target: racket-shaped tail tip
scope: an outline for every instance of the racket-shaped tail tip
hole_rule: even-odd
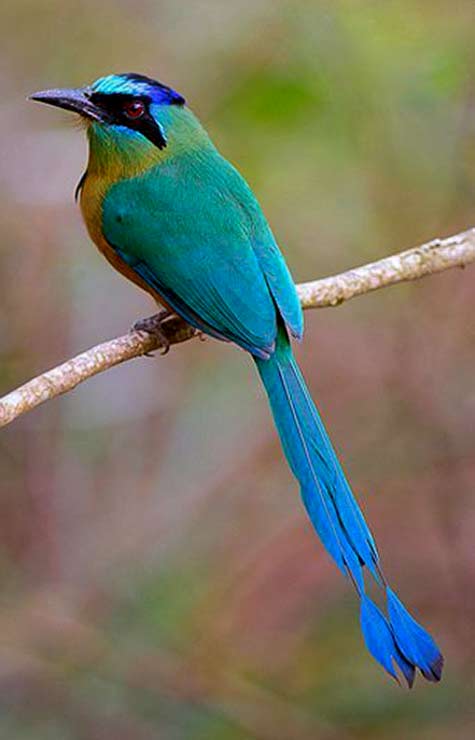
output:
[[[443,657],[437,645],[429,633],[413,618],[393,591],[387,587],[387,597],[390,626],[398,649],[407,661],[420,671],[426,680],[437,683],[441,679],[444,661]]]
[[[398,677],[393,664],[394,640],[388,623],[384,615],[372,600],[364,594],[361,596],[361,611],[360,616],[361,628],[366,645],[371,654],[396,681],[398,681]]]
[[[361,599],[361,627],[367,648],[372,655],[385,669],[390,676],[400,683],[400,678],[396,670],[396,665],[401,672],[409,688],[413,686],[415,674],[415,667],[401,652],[396,643],[392,629],[386,617],[378,607],[365,593]]]
[[[432,682],[438,682],[441,680],[444,663],[444,657],[440,652],[439,655],[435,661],[431,665],[429,671],[422,669],[420,670],[425,679]]]

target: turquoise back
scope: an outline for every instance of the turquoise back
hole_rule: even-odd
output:
[[[138,176],[119,181],[110,187],[103,201],[103,232],[106,239],[126,262],[174,308],[194,326],[216,336],[235,342],[259,357],[269,356],[274,348],[279,314],[294,336],[301,337],[303,330],[302,312],[293,281],[268,224],[251,190],[236,170],[222,157],[208,140],[209,144],[165,159]]]

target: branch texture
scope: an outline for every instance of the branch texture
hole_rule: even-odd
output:
[[[475,261],[475,229],[471,229],[444,239],[437,239],[417,247],[363,266],[352,269],[337,275],[297,285],[299,296],[304,309],[336,306],[354,297],[397,283],[414,280],[455,267],[463,267]],[[43,373],[0,399],[0,426],[5,426],[24,413],[53,398],[72,390],[80,383],[114,366],[161,348],[160,342],[156,336],[133,330],[124,335],[96,346],[50,370]],[[163,328],[170,344],[180,343],[193,337],[198,333],[178,317],[172,316],[164,323]]]

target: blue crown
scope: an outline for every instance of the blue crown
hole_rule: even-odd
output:
[[[131,73],[112,75],[100,78],[92,84],[92,91],[102,94],[141,95],[150,97],[154,103],[166,105],[184,105],[186,101],[182,96],[171,88],[159,82],[141,74]]]

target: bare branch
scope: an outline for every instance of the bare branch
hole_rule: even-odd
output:
[[[402,282],[415,280],[456,267],[462,268],[475,261],[475,229],[471,229],[443,239],[437,238],[427,243],[366,265],[349,270],[338,275],[298,285],[298,290],[303,308],[318,308],[338,305],[354,297],[385,287]]]
[[[414,280],[455,267],[463,267],[475,261],[475,229],[471,229],[444,239],[436,239],[420,246],[337,275],[298,285],[298,293],[304,309],[336,306],[354,297],[397,283]],[[5,426],[24,413],[49,400],[73,389],[80,383],[95,375],[123,362],[160,349],[160,341],[151,335],[136,331],[132,331],[122,336],[96,346],[33,379],[0,399],[0,426]],[[163,326],[171,345],[193,338],[196,332],[178,317],[170,317]]]

